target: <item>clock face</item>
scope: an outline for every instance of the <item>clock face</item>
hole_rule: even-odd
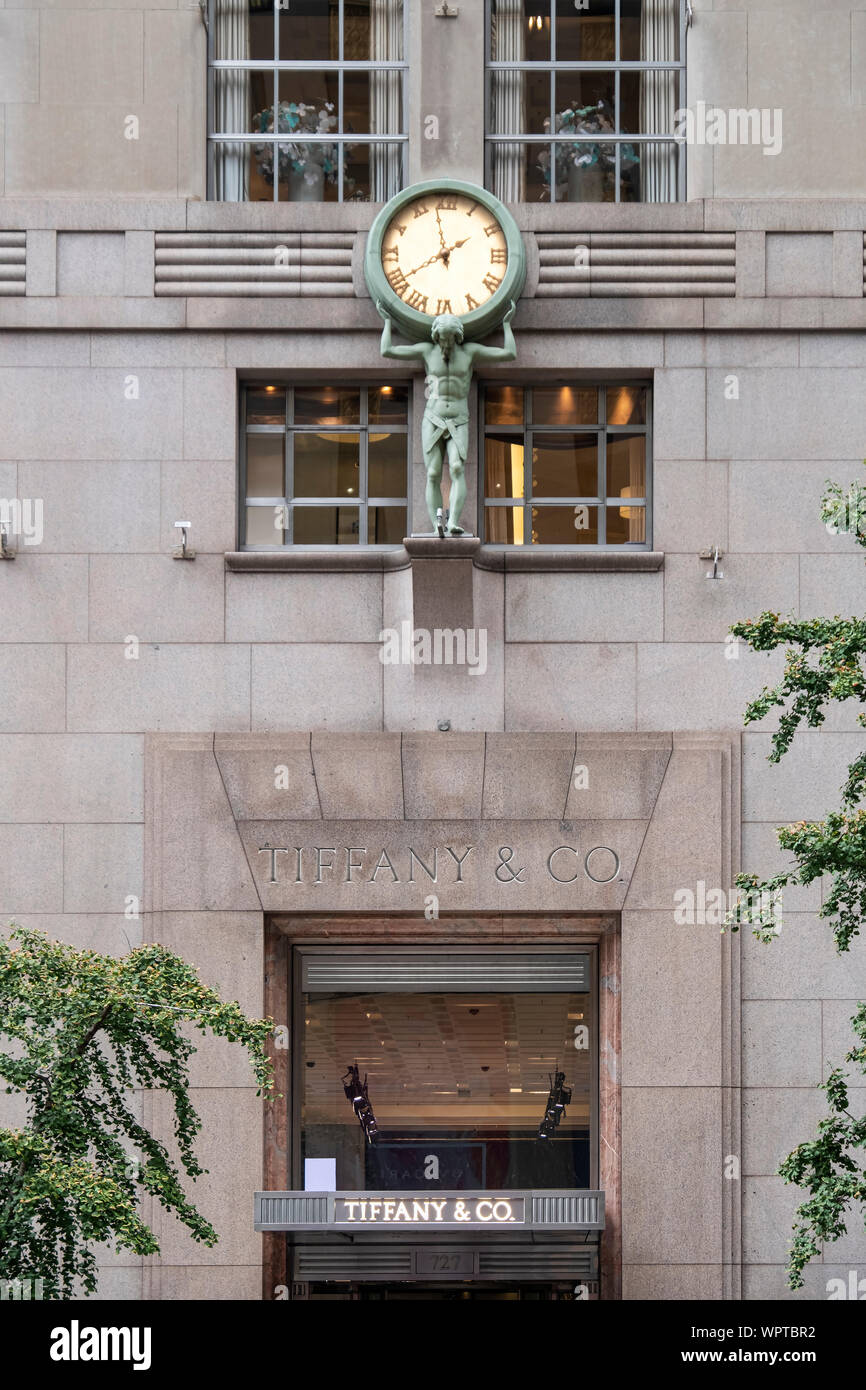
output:
[[[425,193],[405,203],[386,225],[381,244],[381,266],[392,291],[408,309],[431,318],[447,313],[462,317],[484,306],[496,295],[505,277],[509,259],[506,234],[498,218],[484,205],[463,192],[441,190]]]

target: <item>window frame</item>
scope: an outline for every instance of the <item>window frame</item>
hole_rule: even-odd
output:
[[[207,0],[206,201],[216,201],[216,146],[221,143],[241,144],[288,143],[286,133],[217,133],[214,128],[216,107],[215,78],[216,71],[241,69],[274,73],[274,107],[280,102],[279,71],[335,72],[338,80],[338,125],[335,131],[324,134],[304,133],[303,144],[337,144],[341,150],[350,143],[401,147],[401,189],[407,187],[409,166],[408,149],[409,45],[409,7],[412,0],[403,0],[403,60],[352,60],[336,59],[299,61],[276,58],[279,48],[279,15],[284,12],[275,1],[273,10],[274,28],[273,59],[219,60],[215,58],[216,11],[220,0]],[[401,90],[402,134],[380,137],[371,132],[343,132],[344,96],[344,74],[348,72],[378,72],[387,70],[399,71],[402,75]],[[346,0],[338,0],[339,52],[344,52],[344,17]],[[337,203],[353,200],[344,198],[344,158],[338,164]],[[274,177],[272,202],[288,202],[279,198],[279,179]]]
[[[653,460],[653,382],[645,378],[573,378],[556,377],[542,380],[524,380],[483,379],[479,381],[478,421],[479,435],[478,458],[478,533],[484,545],[498,550],[528,554],[563,549],[559,544],[539,544],[490,541],[486,536],[487,507],[514,508],[522,499],[489,499],[486,494],[486,435],[509,433],[524,440],[524,456],[531,463],[531,434],[597,433],[599,495],[592,497],[548,497],[532,499],[532,466],[524,466],[525,494],[523,499],[524,535],[532,536],[532,505],[543,507],[584,505],[599,509],[599,533],[606,538],[593,544],[571,544],[566,548],[575,554],[604,551],[618,554],[652,550]],[[640,542],[607,543],[607,507],[624,505],[622,497],[611,497],[607,490],[607,441],[611,436],[645,434],[645,497],[629,504],[645,509],[645,539]],[[603,394],[599,402],[598,424],[536,425],[532,422],[531,397],[534,389],[565,385],[577,389],[592,388]],[[642,425],[610,425],[607,421],[607,389],[622,387],[643,388],[646,392],[646,423]],[[524,419],[521,425],[488,425],[486,421],[486,399],[488,389],[505,385],[522,388],[524,395]]]
[[[334,426],[289,424],[294,415],[294,392],[297,387],[314,389],[335,384],[317,376],[308,380],[298,378],[277,382],[283,388],[286,416],[284,425],[247,425],[247,392],[263,389],[265,381],[246,379],[241,381],[238,417],[238,544],[241,551],[264,553],[306,550],[335,550],[350,554],[360,549],[385,551],[395,549],[395,542],[368,542],[369,506],[399,506],[405,508],[407,528],[410,520],[411,494],[412,383],[408,380],[380,383],[367,381],[346,383],[349,388],[360,392],[359,422]],[[299,434],[321,434],[323,430],[330,434],[359,435],[359,486],[357,498],[347,502],[338,497],[307,497],[296,499],[291,495],[294,479],[294,435]],[[369,496],[369,434],[371,427],[376,432],[405,435],[407,439],[406,458],[406,495],[401,498]],[[297,544],[293,540],[295,508],[353,506],[358,510],[359,532],[357,545],[330,542],[319,545]],[[250,499],[247,494],[247,438],[249,434],[284,437],[283,464],[285,497]],[[369,423],[369,392],[382,384],[406,388],[407,410],[406,425]],[[287,524],[283,531],[284,539],[271,545],[250,544],[247,540],[247,510],[250,506],[268,509],[285,506],[287,510]]]
[[[612,144],[615,148],[615,204],[621,204],[621,147],[626,144],[641,146],[653,143],[677,145],[677,202],[685,202],[687,194],[686,165],[687,144],[681,135],[677,140],[671,135],[649,136],[638,133],[605,133],[603,137],[570,135],[555,137],[556,93],[556,74],[566,72],[614,72],[616,112],[620,109],[620,80],[622,72],[678,71],[678,109],[685,110],[687,106],[686,50],[689,20],[686,0],[679,0],[679,59],[675,62],[644,62],[620,59],[621,32],[620,17],[620,0],[614,0],[615,57],[602,61],[556,61],[555,0],[539,0],[539,8],[543,15],[546,9],[551,21],[551,59],[544,61],[497,61],[490,58],[492,31],[492,0],[484,0],[484,177],[485,187],[492,190],[493,178],[493,147],[496,143],[548,146],[551,154],[550,194],[546,205],[561,203],[573,208],[590,205],[557,199],[554,173],[555,144]],[[550,76],[550,134],[494,134],[490,128],[492,105],[492,78],[496,71],[548,72]]]
[[[396,941],[336,944],[300,941],[292,942],[287,955],[288,997],[291,1002],[293,1034],[304,1039],[303,1021],[306,999],[302,979],[304,959],[316,954],[369,957],[412,956],[506,955],[535,956],[552,960],[561,955],[585,954],[589,956],[590,1060],[590,1106],[589,1129],[590,1189],[597,1189],[601,1181],[602,1114],[600,1064],[602,1028],[601,975],[601,944],[594,940],[565,943],[513,942],[494,946],[487,942],[452,944],[402,944]],[[287,1115],[290,1131],[289,1168],[294,1188],[303,1191],[303,1075],[304,1049],[303,1045],[292,1048]],[[419,988],[402,991],[421,994],[446,992]],[[506,989],[479,990],[474,993],[506,994]],[[539,988],[532,993],[564,993]],[[539,1119],[544,1108],[540,1100]]]

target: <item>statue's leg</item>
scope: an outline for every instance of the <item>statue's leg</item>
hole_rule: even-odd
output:
[[[433,531],[437,531],[437,510],[443,508],[443,502],[441,488],[441,481],[443,464],[441,444],[437,442],[425,453],[425,460],[427,476],[426,493],[426,504]]]
[[[459,525],[459,521],[466,498],[467,491],[464,465],[459,453],[455,440],[449,439],[448,444],[448,459],[451,484],[449,498],[449,515],[448,530],[451,534],[460,535],[465,533]]]

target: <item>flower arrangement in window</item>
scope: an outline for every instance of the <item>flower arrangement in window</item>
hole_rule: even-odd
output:
[[[281,183],[300,178],[312,191],[326,182],[337,184],[341,146],[335,142],[304,143],[296,138],[304,133],[324,135],[338,125],[333,102],[280,102],[277,109],[277,134],[295,137],[278,144],[278,178]],[[254,146],[258,171],[272,187],[274,180],[275,143],[269,142]],[[268,107],[253,118],[253,128],[263,133],[274,133],[274,108]],[[351,147],[346,145],[343,156]]]
[[[599,142],[589,143],[557,143],[555,147],[555,165],[554,178],[558,199],[566,189],[571,197],[582,176],[588,176],[592,181],[597,197],[601,197],[601,190],[606,179],[615,177],[616,157],[616,144]],[[555,135],[565,135],[596,136],[616,131],[612,108],[608,102],[600,99],[598,103],[582,107],[573,105],[555,114]],[[640,160],[632,144],[622,144],[620,168],[623,174]],[[536,163],[549,187],[551,181],[551,159],[549,147],[542,147]],[[546,134],[550,132],[550,119],[546,118],[544,124]]]

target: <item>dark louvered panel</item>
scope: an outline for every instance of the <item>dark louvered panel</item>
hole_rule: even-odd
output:
[[[534,1225],[569,1226],[577,1225],[604,1229],[603,1192],[578,1191],[573,1193],[553,1192],[549,1193],[537,1192],[532,1195],[532,1221]]]
[[[508,992],[586,992],[589,988],[589,956],[581,953],[507,955],[425,955],[399,954],[356,956],[344,953],[339,955],[305,955],[303,959],[302,988],[307,992],[345,992],[360,993],[413,991],[474,992],[493,990]]]
[[[395,1247],[296,1247],[293,1253],[294,1279],[304,1281],[315,1281],[356,1279],[372,1281],[410,1279],[414,1272],[414,1252],[412,1246]]]
[[[285,1230],[297,1226],[316,1224],[326,1225],[328,1221],[328,1198],[323,1195],[306,1195],[302,1193],[280,1194],[257,1194],[256,1229]]]

